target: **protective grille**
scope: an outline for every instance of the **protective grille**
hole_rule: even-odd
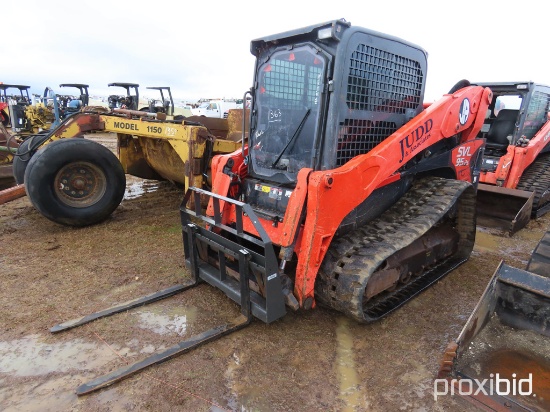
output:
[[[360,43],[352,54],[348,79],[347,102],[348,107],[353,110],[364,110],[395,113],[404,113],[407,108],[416,109],[420,103],[423,80],[423,74],[419,62],[414,60]]]
[[[322,72],[322,67],[312,67],[306,68],[305,64],[296,63],[283,60],[273,59],[266,69],[264,85],[266,93],[273,99],[278,99],[279,108],[286,109],[303,108],[305,104],[310,108],[317,103],[318,78]],[[302,101],[305,96],[306,102]],[[306,92],[304,97],[304,87]]]
[[[344,123],[340,123],[340,132],[338,136],[337,159],[337,166],[341,166],[354,157],[361,154],[367,153],[379,144],[390,135],[397,130],[397,125],[393,122],[373,122],[369,120],[357,119],[345,119]]]

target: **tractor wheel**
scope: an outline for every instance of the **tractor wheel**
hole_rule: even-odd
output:
[[[25,171],[30,160],[38,148],[48,137],[48,131],[45,131],[26,138],[19,146],[12,162],[12,172],[17,184],[22,184],[24,181]]]
[[[77,226],[85,226],[98,223],[106,219],[116,208],[123,198],[126,184],[125,173],[117,157],[107,148],[95,142],[80,138],[58,140],[42,148],[33,156],[28,164],[25,174],[25,182],[27,194],[31,202],[40,213],[50,220],[64,225]]]

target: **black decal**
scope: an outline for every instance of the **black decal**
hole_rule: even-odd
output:
[[[425,123],[426,130],[424,131],[427,133],[429,133],[431,130],[433,126],[433,121],[432,119],[428,119]]]

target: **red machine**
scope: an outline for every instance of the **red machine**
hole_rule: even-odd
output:
[[[488,114],[479,136],[487,139],[481,171],[478,199],[478,209],[479,223],[483,225],[502,228],[513,233],[525,226],[531,218],[539,217],[550,210],[550,123],[547,118],[550,108],[550,87],[531,82],[518,83],[480,83],[481,86],[490,88],[494,95]]]
[[[362,322],[371,322],[392,311],[468,258],[475,239],[475,185],[481,164],[483,139],[475,138],[483,125],[492,90],[461,81],[448,95],[424,109],[423,102],[427,56],[421,48],[392,37],[337,21],[252,41],[251,50],[257,58],[248,144],[233,154],[214,157],[212,164],[212,192],[191,188],[186,197],[210,197],[205,228],[190,221],[199,208],[181,210],[187,261],[200,278],[219,288],[239,303],[250,301],[250,313],[268,323],[284,315],[286,307],[310,309],[319,301]],[[251,287],[250,298],[242,298],[242,283]]]

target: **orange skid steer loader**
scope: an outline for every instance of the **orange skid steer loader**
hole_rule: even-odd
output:
[[[479,83],[479,85],[490,88],[494,94],[490,109],[479,136],[486,139],[486,144],[478,189],[477,210],[479,225],[500,228],[512,234],[526,225],[530,219],[539,217],[550,210],[550,122],[548,116],[550,109],[550,87],[531,82],[518,83]]]
[[[204,227],[191,222],[192,210],[182,209],[186,260],[199,277],[224,291],[239,302],[243,282],[250,285],[251,314],[270,323],[285,314],[285,307],[311,309],[318,301],[362,322],[371,322],[391,312],[470,257],[475,235],[475,185],[479,170],[483,140],[476,138],[491,100],[491,90],[480,86],[461,88],[462,82],[449,94],[423,111],[426,55],[418,46],[338,21],[253,41],[252,52],[257,58],[248,145],[234,153],[215,157],[212,162],[213,192],[191,188],[186,198],[210,197]]]
[[[474,245],[476,188],[484,139],[477,138],[493,95],[490,89],[459,82],[451,91],[426,109],[423,104],[428,54],[421,48],[403,40],[336,20],[254,40],[250,49],[256,60],[253,88],[243,96],[252,95],[247,144],[243,138],[240,150],[212,158],[212,191],[190,186],[181,205],[184,252],[193,277],[191,284],[165,291],[166,296],[207,281],[240,305],[242,314],[234,321],[212,329],[142,361],[108,374],[78,388],[80,395],[107,386],[138,371],[249,324],[254,317],[270,324],[285,315],[287,308],[308,310],[321,303],[340,311],[360,322],[372,322],[390,313],[468,259]],[[162,293],[56,327],[56,332],[160,298]],[[200,207],[206,199],[209,203],[205,214]]]

